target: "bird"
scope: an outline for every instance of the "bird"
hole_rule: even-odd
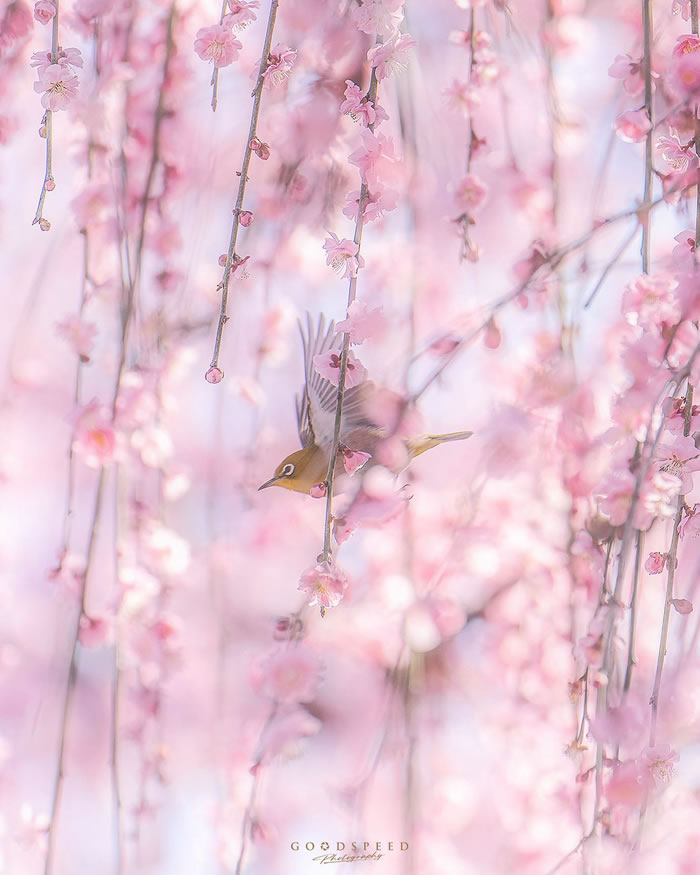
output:
[[[314,330],[311,316],[307,313],[306,331],[299,321],[303,350],[305,381],[301,394],[296,397],[296,412],[298,432],[302,447],[285,457],[277,466],[273,476],[259,487],[257,491],[276,486],[309,495],[313,486],[324,483],[328,475],[330,453],[332,449],[336,415],[337,387],[315,370],[313,360],[315,356],[342,347],[342,334],[336,333],[333,320],[327,326],[324,315],[319,316],[318,327]],[[341,447],[372,454],[378,442],[391,435],[373,420],[367,408],[376,388],[370,380],[345,389],[340,434]],[[403,440],[409,461],[424,452],[444,442],[468,439],[473,431],[459,431],[448,433],[423,435]],[[339,453],[336,464],[342,471],[342,457]]]

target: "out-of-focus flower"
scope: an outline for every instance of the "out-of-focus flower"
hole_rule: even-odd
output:
[[[123,436],[114,428],[109,411],[95,402],[91,402],[84,408],[77,421],[75,437],[73,444],[73,451],[84,460],[87,465],[94,468],[111,465],[123,456]]]
[[[243,47],[241,42],[234,37],[231,28],[218,24],[212,26],[198,29],[194,45],[194,50],[202,60],[214,62],[215,67],[219,68],[230,65],[237,58],[240,51]]]
[[[41,102],[44,108],[54,111],[65,110],[78,93],[79,80],[68,65],[58,64],[51,64],[44,68],[39,68],[39,80],[34,83],[34,90],[42,95]]]
[[[285,704],[293,704],[301,702],[309,702],[314,699],[320,679],[321,662],[313,651],[302,643],[295,646],[287,647],[275,651],[261,661],[254,671],[253,682],[262,693],[270,698]]]
[[[696,248],[695,229],[689,229],[678,233],[674,238],[677,244],[672,251],[672,257],[675,263],[679,265],[692,264],[694,257],[694,253]]]
[[[381,178],[384,173],[390,170],[396,159],[393,146],[393,141],[382,134],[376,135],[367,129],[361,132],[362,145],[348,156],[348,161],[358,167],[363,181],[367,183],[372,190],[381,182]]]
[[[322,562],[306,570],[301,576],[298,589],[309,596],[308,606],[314,606],[318,605],[323,608],[332,608],[337,606],[343,598],[348,585],[347,577],[337,566],[328,562]]]
[[[469,116],[481,103],[481,98],[480,93],[477,87],[470,83],[454,79],[451,84],[443,93],[451,107],[462,112],[465,116]]]
[[[681,18],[687,22],[690,18],[690,0],[673,0],[672,7],[672,14],[676,15],[680,14]]]
[[[681,95],[686,98],[696,98],[700,93],[700,52],[696,51],[692,51],[682,55],[675,60],[671,67],[670,74],[670,79],[672,83]]]
[[[488,190],[485,184],[475,174],[468,174],[459,181],[454,190],[454,199],[458,209],[469,215],[476,213],[483,206]]]
[[[629,94],[634,95],[640,94],[644,88],[644,81],[641,69],[641,61],[632,59],[629,55],[617,55],[614,61],[608,69],[608,75],[614,78],[623,79],[623,87]]]
[[[647,112],[643,109],[629,110],[621,114],[616,121],[615,126],[617,134],[621,139],[627,142],[637,143],[643,140],[651,129],[651,123]]]
[[[645,748],[641,755],[640,763],[648,779],[657,789],[669,784],[673,776],[675,764],[679,761],[680,755],[667,744],[663,744]]]
[[[700,51],[700,37],[693,34],[683,34],[677,38],[672,54],[675,59],[694,52]]]
[[[313,356],[313,363],[315,371],[336,386],[339,382],[341,355],[336,351],[331,351]],[[345,384],[346,388],[353,388],[366,380],[368,372],[350,349],[348,355]]]
[[[336,331],[346,333],[350,336],[350,343],[358,345],[382,332],[386,324],[386,318],[383,312],[383,306],[371,309],[363,302],[355,300],[348,307],[346,319],[336,323]]]
[[[84,321],[76,314],[71,314],[56,325],[57,333],[66,341],[83,362],[89,361],[97,329],[96,323]]]
[[[84,647],[91,648],[95,648],[110,643],[113,635],[113,623],[111,619],[106,616],[90,615],[83,613],[80,618],[79,625],[79,641]]]
[[[344,237],[341,241],[334,233],[329,231],[329,236],[324,243],[323,247],[326,252],[326,263],[337,273],[346,278],[356,277],[358,269],[364,266],[363,257],[358,255],[359,245]]]
[[[387,38],[396,32],[403,18],[402,6],[404,0],[366,0],[361,5],[355,6],[352,10],[351,15],[358,29],[367,34],[375,33]]]
[[[381,44],[372,47],[367,54],[367,58],[371,65],[376,71],[377,80],[380,81],[394,73],[403,71],[408,66],[408,51],[418,44],[408,33],[397,34]]]

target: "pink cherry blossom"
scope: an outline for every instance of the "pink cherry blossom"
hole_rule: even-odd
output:
[[[688,264],[692,264],[694,260],[694,253],[696,248],[695,229],[688,229],[677,234],[673,237],[677,244],[672,251],[672,257],[678,265]]]
[[[52,20],[56,13],[56,5],[50,0],[39,0],[35,3],[34,10],[34,18],[41,24],[47,25]]]
[[[390,171],[396,160],[394,152],[393,141],[382,134],[376,135],[367,129],[361,132],[362,145],[349,155],[348,161],[358,167],[363,181],[373,189],[381,182],[381,178],[385,173]]]
[[[475,174],[467,174],[456,186],[454,192],[454,198],[458,209],[469,215],[477,212],[483,206],[488,190],[485,184]]]
[[[228,0],[227,4],[230,11],[224,18],[222,24],[235,30],[242,30],[250,23],[256,20],[256,13],[252,10],[260,8],[260,0]]]
[[[697,98],[700,93],[700,51],[694,51],[685,54],[676,59],[671,67],[670,76],[670,80],[681,95],[686,98]]]
[[[337,386],[339,382],[341,359],[339,352],[331,351],[319,354],[313,357],[314,368],[318,374]],[[350,349],[348,354],[345,384],[346,388],[351,388],[365,381],[367,377],[367,371]]]
[[[676,15],[680,14],[681,18],[687,22],[690,18],[690,0],[673,0],[672,5],[672,14]]]
[[[364,220],[365,224],[382,218],[385,212],[393,211],[397,207],[399,196],[396,191],[375,183],[374,188],[370,193],[364,204]],[[351,219],[357,219],[360,201],[360,190],[350,191],[347,197],[346,203],[342,211],[345,216]]]
[[[337,606],[343,598],[348,585],[345,575],[338,567],[327,562],[322,562],[308,569],[302,574],[299,584],[298,589],[309,596],[308,605],[312,607],[318,605],[323,608],[332,608]]]
[[[674,128],[669,127],[669,137],[659,137],[656,147],[661,153],[664,159],[669,165],[673,173],[682,173],[687,170],[689,162],[689,154],[688,154],[690,143],[684,146],[681,142],[677,132]]]
[[[44,108],[54,111],[65,110],[78,93],[79,80],[66,64],[51,64],[44,68],[39,68],[39,80],[34,83],[34,90],[38,93],[42,93],[41,103]]]
[[[660,574],[663,570],[667,559],[667,554],[659,552],[651,552],[647,558],[644,565],[645,570],[652,575]]]
[[[692,473],[700,470],[700,451],[696,447],[693,438],[680,435],[672,444],[660,444],[657,449],[655,463],[659,471],[668,473],[679,478],[681,482],[679,493],[684,495],[691,491],[693,487]]]
[[[268,60],[268,64],[263,75],[265,82],[277,87],[290,76],[296,57],[296,51],[285,45],[278,44],[271,51]]]
[[[616,121],[615,127],[618,136],[623,140],[627,142],[637,143],[643,140],[651,129],[651,124],[647,112],[643,109],[629,110],[621,114]]]
[[[84,62],[80,50],[73,47],[60,49],[57,53],[55,63],[80,68],[84,67]],[[49,50],[48,52],[35,52],[31,57],[30,62],[30,66],[37,69],[38,76],[42,71],[53,63],[52,58],[52,54]]]
[[[401,9],[402,3],[392,2],[385,0],[366,0],[362,4],[354,7],[351,14],[359,31],[369,34],[375,33],[383,37],[389,37],[395,33],[400,25],[403,18],[403,13]]]
[[[470,116],[481,103],[481,96],[477,87],[471,83],[462,81],[454,78],[451,84],[443,93],[451,107],[462,112],[466,116]]]
[[[380,124],[382,120],[388,120],[388,115],[375,99],[374,104],[368,100],[360,88],[351,80],[346,80],[345,99],[340,108],[341,113],[348,114],[355,120],[360,122],[364,127]]]
[[[680,523],[678,528],[680,537],[683,538],[687,536],[694,538],[700,537],[700,505],[695,504],[693,511],[690,515],[686,515]]]
[[[80,624],[79,639],[81,644],[85,647],[90,648],[94,648],[111,643],[113,639],[113,621],[106,616],[90,615],[83,613],[80,618]]]
[[[653,785],[658,788],[668,785],[673,777],[675,764],[680,760],[680,755],[667,744],[659,744],[652,747],[648,747],[641,753],[640,764]]]
[[[268,697],[284,704],[293,704],[312,701],[315,697],[320,680],[321,662],[315,653],[307,646],[301,644],[276,650],[261,661],[254,671],[253,680],[259,691]]]
[[[93,402],[86,407],[81,414],[76,425],[76,435],[73,444],[73,451],[90,467],[95,468],[111,465],[121,457],[122,445],[122,438],[112,425],[109,411]]]
[[[614,806],[623,806],[629,808],[635,808],[643,804],[648,792],[647,787],[636,760],[616,764],[607,785],[606,796],[610,804]]]
[[[677,38],[672,54],[673,58],[679,58],[690,53],[700,51],[700,37],[693,34],[683,34]]]
[[[264,746],[260,763],[267,763],[280,755],[284,756],[288,751],[290,755],[297,750],[300,739],[309,738],[317,734],[322,727],[322,722],[302,708],[294,708],[284,712],[268,728],[263,738]]]
[[[358,345],[382,332],[386,326],[386,319],[383,313],[383,307],[370,309],[366,303],[355,300],[350,305],[347,311],[346,319],[336,323],[336,331],[349,334],[351,343]]]
[[[612,525],[617,526],[622,525],[626,520],[635,486],[635,476],[629,471],[618,471],[611,473],[604,481],[599,488],[603,497],[600,503],[600,508],[609,518]]]
[[[673,274],[660,274],[642,275],[628,285],[623,295],[622,308],[628,321],[631,325],[651,326],[663,321],[674,323],[681,317],[676,291],[677,282]]]
[[[649,480],[643,484],[640,496],[639,508],[654,517],[661,519],[670,519],[675,515],[678,495],[682,485],[680,477],[666,470],[660,470],[651,476]],[[646,529],[648,524],[637,519],[638,528]]]
[[[230,28],[219,24],[208,27],[202,28],[197,31],[194,47],[195,51],[202,60],[214,62],[215,67],[224,67],[230,65],[237,57],[243,46],[234,36]]]
[[[402,71],[408,66],[407,52],[417,44],[408,33],[396,34],[390,39],[370,49],[367,54],[367,58],[371,65],[376,71],[377,80],[381,81],[391,74]]]
[[[358,269],[364,266],[364,260],[359,254],[359,245],[346,238],[340,239],[331,231],[323,246],[326,251],[326,263],[337,273],[346,278],[356,277]]]
[[[372,456],[368,453],[351,449],[341,444],[339,450],[343,457],[344,468],[347,474],[352,476],[366,464]]]
[[[612,77],[624,80],[623,85],[625,89],[629,94],[634,95],[640,94],[644,89],[644,81],[641,69],[641,61],[632,59],[629,55],[617,55],[613,63],[608,70],[608,75]]]
[[[90,354],[94,343],[94,338],[97,332],[97,327],[95,323],[83,321],[77,314],[71,314],[57,324],[57,333],[66,340],[77,355],[85,362],[89,361]]]

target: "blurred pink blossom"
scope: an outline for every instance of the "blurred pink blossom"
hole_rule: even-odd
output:
[[[681,95],[686,99],[697,98],[700,93],[700,52],[696,51],[692,51],[684,54],[674,60],[670,73],[670,80]]]
[[[475,86],[470,83],[454,79],[449,87],[443,92],[451,107],[460,111],[466,116],[468,116],[481,105],[481,96],[479,91]]]
[[[368,130],[362,130],[361,135],[362,145],[348,156],[348,161],[358,167],[363,181],[367,183],[372,190],[382,181],[381,177],[390,170],[392,165],[396,162],[393,145],[393,141],[382,134],[376,135]]]
[[[358,345],[382,332],[386,326],[386,318],[383,312],[383,307],[379,307],[370,309],[366,303],[356,300],[348,307],[346,318],[336,324],[336,331],[349,334],[351,343]]]
[[[311,701],[315,698],[320,680],[321,662],[314,652],[303,643],[276,650],[262,660],[254,670],[253,681],[259,691],[270,698],[285,704],[292,704]]]
[[[485,184],[475,174],[467,174],[456,186],[454,192],[454,198],[458,209],[470,215],[474,214],[483,206],[488,190]]]
[[[642,753],[640,759],[641,766],[645,771],[647,777],[656,788],[660,788],[669,784],[674,774],[674,766],[680,759],[680,755],[667,744],[658,744],[653,747],[647,747]]]
[[[608,75],[614,78],[622,79],[625,90],[632,95],[640,94],[644,89],[644,82],[641,70],[641,61],[632,59],[629,55],[617,55],[614,61],[608,69]]]
[[[76,314],[71,314],[56,325],[57,332],[70,346],[83,362],[89,362],[97,329],[96,323],[84,321]]]
[[[404,0],[366,0],[360,5],[353,7],[351,14],[358,29],[367,34],[376,34],[383,37],[388,37],[395,33],[400,25],[403,17],[402,7]]]
[[[408,66],[408,51],[417,45],[416,41],[407,33],[396,33],[393,37],[378,45],[371,48],[367,54],[367,59],[376,70],[377,80],[381,81],[391,74],[403,71]]]
[[[84,460],[85,464],[94,468],[111,465],[123,457],[123,436],[114,428],[109,411],[95,402],[90,402],[80,414],[76,424],[75,438],[73,444],[73,451]]]
[[[615,127],[619,138],[627,142],[636,143],[643,141],[651,128],[651,124],[647,112],[643,109],[628,110],[620,115],[616,121]]]

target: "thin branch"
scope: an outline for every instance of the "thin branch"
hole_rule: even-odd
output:
[[[667,581],[664,608],[653,691],[650,699],[651,711],[649,741],[649,746],[653,748],[656,738],[656,729],[658,714],[658,703],[661,685],[662,674],[667,648],[668,633],[673,594],[679,536],[679,527],[684,511],[684,497],[679,494],[676,514],[674,520],[671,543],[666,562],[667,566]],[[686,413],[683,432],[685,436],[689,436],[692,410],[693,388],[689,381],[686,392]]]
[[[638,602],[638,585],[641,566],[641,559],[643,551],[644,535],[642,531],[637,531],[636,539],[633,584],[630,605],[628,652],[626,668],[623,686],[623,693],[627,693],[630,687],[633,667],[636,663],[635,650],[636,626]]]
[[[45,174],[37,208],[32,224],[33,225],[38,223],[41,230],[46,231],[50,230],[50,223],[43,216],[43,208],[47,192],[53,189],[54,183],[52,163],[53,151],[53,111],[47,108],[42,121],[42,128],[45,128],[46,142]],[[59,0],[54,0],[55,12],[52,23],[51,64],[56,63],[59,46],[58,38],[59,22]]]
[[[642,241],[641,245],[642,267],[643,274],[649,273],[650,257],[650,219],[648,208],[652,197],[653,187],[653,127],[654,121],[652,79],[652,58],[653,24],[652,0],[643,0],[643,35],[644,49],[643,62],[645,107],[650,124],[650,129],[647,133],[645,144],[645,167],[643,200],[641,217],[642,229]]]
[[[332,515],[332,505],[336,464],[340,440],[341,427],[350,338],[348,333],[344,333],[342,344],[333,438],[331,446],[328,471],[326,481],[327,490],[324,526],[323,561],[329,561],[332,553],[331,538],[333,516]],[[361,186],[355,231],[353,240],[358,247],[357,253],[359,257],[364,223],[364,212],[370,190],[364,181]],[[375,105],[377,97],[377,81],[375,68],[373,66],[367,97],[368,101]],[[356,300],[357,284],[357,274],[349,280],[348,300],[347,304],[348,308]],[[368,129],[373,130],[372,124]]]
[[[216,111],[218,100],[218,89],[220,68],[215,64],[214,64],[211,82],[212,88],[212,96],[211,103],[212,111]],[[223,0],[220,16],[219,24],[221,25],[227,10],[228,0]]]
[[[249,131],[240,172],[238,188],[226,261],[220,285],[221,291],[221,304],[210,368],[218,368],[219,357],[224,327],[229,318],[227,314],[228,305],[229,283],[232,270],[236,264],[236,247],[241,215],[248,177],[248,171],[253,150],[252,145],[256,137],[258,120],[265,81],[264,76],[270,61],[270,50],[279,2],[279,0],[271,0],[270,10],[256,84],[252,93],[253,101]]]

